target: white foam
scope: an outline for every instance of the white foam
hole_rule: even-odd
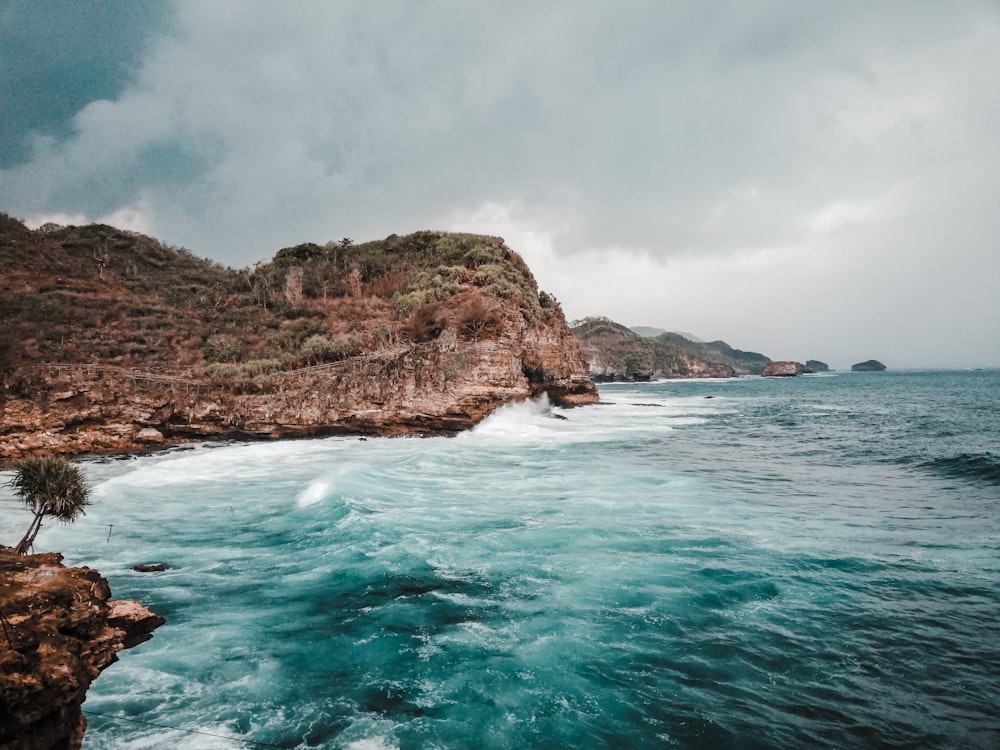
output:
[[[331,483],[326,480],[315,480],[305,489],[299,495],[297,501],[297,506],[301,508],[318,504],[324,500],[331,487]]]
[[[553,418],[553,408],[545,394],[538,399],[512,403],[502,406],[473,429],[469,435],[480,438],[485,437],[508,439],[536,438],[553,429],[561,421]]]
[[[388,738],[384,737],[373,737],[349,742],[344,746],[350,750],[398,750],[399,745]]]

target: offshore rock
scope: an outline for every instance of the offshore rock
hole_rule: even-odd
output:
[[[887,369],[885,364],[873,359],[852,365],[851,370],[854,372],[864,372],[883,371]]]
[[[767,377],[793,377],[803,373],[812,371],[802,364],[794,361],[771,361],[765,365],[762,371],[762,376]]]
[[[0,612],[3,616],[3,629],[0,635],[0,746],[6,750],[73,750],[80,748],[87,723],[81,709],[88,687],[101,671],[117,660],[117,652],[149,639],[164,620],[133,600],[112,601],[108,583],[98,572],[87,568],[68,568],[61,564],[62,556],[55,553],[19,556],[10,548],[0,547]]]
[[[806,367],[813,372],[829,372],[830,368],[827,363],[817,360],[810,359],[806,361]]]

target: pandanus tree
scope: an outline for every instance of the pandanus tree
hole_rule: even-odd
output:
[[[65,459],[55,456],[42,456],[22,459],[14,464],[15,473],[9,483],[34,516],[28,529],[16,548],[17,554],[26,555],[32,546],[46,516],[54,518],[59,522],[70,523],[85,513],[84,508],[89,503],[89,491],[84,475],[79,468]]]

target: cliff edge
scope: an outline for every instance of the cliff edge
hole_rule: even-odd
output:
[[[540,290],[524,261],[498,237],[424,231],[356,245],[348,239],[321,245],[309,243],[281,249],[270,262],[239,270],[227,269],[142,235],[103,225],[68,227],[47,225],[33,232],[8,216],[0,216],[0,463],[30,454],[124,452],[194,440],[285,437],[345,433],[395,435],[451,432],[471,427],[502,404],[546,394],[558,405],[595,403],[598,397],[579,346],[554,298]]]
[[[135,601],[112,601],[107,581],[90,568],[68,568],[61,564],[61,555],[54,553],[19,556],[10,548],[0,547],[0,716],[0,746],[6,750],[26,750],[79,749],[87,723],[81,709],[89,684],[107,667],[117,660],[117,652],[148,640],[164,620]]]

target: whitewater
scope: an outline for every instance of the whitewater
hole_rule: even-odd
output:
[[[36,540],[36,550],[61,550],[68,564],[93,566],[109,579],[116,598],[136,598],[167,619],[152,640],[122,654],[88,692],[86,749],[188,748],[895,747],[1000,747],[1000,371],[871,373],[602,385],[602,405],[556,409],[544,402],[507,405],[473,430],[451,438],[365,439],[356,437],[187,446],[144,456],[83,461],[94,503],[74,526],[48,526]],[[1,541],[13,545],[30,519],[6,486],[0,489]],[[169,571],[142,574],[133,564],[166,561]]]

